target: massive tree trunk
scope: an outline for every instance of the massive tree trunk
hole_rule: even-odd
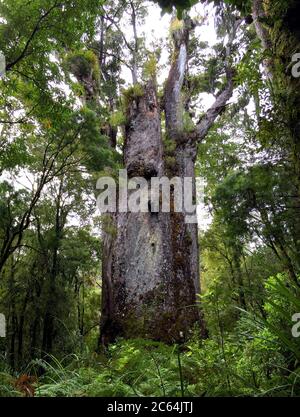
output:
[[[49,249],[51,250],[51,263],[49,264],[48,275],[48,285],[46,299],[46,303],[43,320],[43,328],[41,352],[42,357],[52,352],[54,336],[55,336],[55,318],[56,314],[55,309],[55,302],[57,295],[57,281],[60,269],[60,247],[63,236],[67,213],[64,210],[62,201],[63,199],[63,194],[64,178],[62,175],[60,182],[58,193],[56,197],[56,207],[54,231],[54,238],[50,245]]]
[[[112,225],[110,234],[104,234],[101,339],[102,344],[108,343],[118,336],[128,337],[145,337],[170,343],[187,339],[195,326],[201,329],[204,335],[204,327],[196,297],[200,290],[197,223],[188,223],[191,216],[196,217],[195,209],[191,208],[188,212],[174,212],[174,188],[170,188],[171,213],[124,213],[119,210],[114,216],[108,216]],[[149,82],[143,89],[143,93],[133,98],[128,106],[125,144],[124,149],[124,164],[129,177],[144,177],[150,183],[151,177],[160,177],[164,176],[184,178],[188,177],[193,179],[193,197],[196,193],[195,180],[195,162],[198,143],[204,138],[217,116],[224,111],[225,106],[233,91],[232,71],[227,69],[227,84],[217,97],[216,101],[192,132],[186,133],[183,128],[183,97],[182,90],[188,59],[188,41],[193,22],[188,18],[173,36],[174,44],[174,56],[165,90],[164,101],[166,124],[166,137],[174,144],[173,167],[167,167],[164,160],[164,153],[161,129],[160,110],[154,81]]]
[[[198,310],[196,306],[196,290],[195,285],[196,277],[191,274],[190,265],[190,241],[185,242],[186,232],[183,233],[184,213],[123,213],[119,211],[115,217],[115,237],[105,236],[104,245],[103,281],[102,343],[108,342],[117,336],[134,337],[146,337],[171,342],[182,339],[198,320]],[[149,82],[144,88],[144,95],[134,98],[128,107],[124,161],[129,177],[144,177],[149,183],[152,177],[160,177],[164,175],[163,147],[161,131],[160,111],[154,82]]]

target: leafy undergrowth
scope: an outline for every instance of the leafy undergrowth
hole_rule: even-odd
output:
[[[0,396],[78,397],[127,396],[281,396],[300,395],[300,388],[298,382],[300,371],[287,372],[283,378],[284,359],[269,348],[266,335],[261,335],[263,340],[227,340],[222,348],[218,340],[209,339],[201,342],[192,342],[183,346],[170,346],[159,343],[140,340],[121,341],[111,346],[106,354],[97,355],[93,354],[80,357],[73,355],[67,357],[60,361],[50,355],[47,360],[36,360],[31,362],[20,376],[12,376],[6,368],[0,374]]]

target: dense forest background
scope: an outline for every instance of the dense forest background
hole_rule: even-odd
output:
[[[6,337],[0,337],[0,396],[300,396],[300,333],[297,326],[300,310],[300,77],[295,54],[300,53],[299,0],[158,1],[126,0],[0,0],[0,50],[5,58],[6,68],[0,79],[0,309],[6,320]],[[98,178],[104,175],[115,176],[124,165],[123,151],[128,145],[128,108],[143,96],[144,85],[155,84],[161,115],[164,162],[171,173],[177,156],[168,121],[168,73],[178,58],[176,49],[188,31],[186,72],[182,80],[180,116],[182,132],[190,138],[197,133],[195,161],[196,175],[205,178],[205,206],[198,215],[209,217],[199,232],[201,294],[197,294],[197,308],[201,313],[202,331],[195,327],[185,339],[164,340],[139,334],[125,338],[119,335],[107,344],[99,332],[103,315],[103,265],[107,260],[106,238],[117,234],[109,216],[101,216],[96,206]],[[157,26],[157,33],[147,34],[147,24],[161,13],[171,28],[165,33]],[[201,34],[209,30],[215,40],[203,41]]]

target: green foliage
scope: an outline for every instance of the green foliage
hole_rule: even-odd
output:
[[[162,7],[163,11],[171,13],[174,6],[177,11],[177,15],[180,20],[183,15],[184,11],[190,9],[194,5],[200,2],[200,0],[152,0],[157,3]],[[251,13],[251,0],[226,0],[223,2],[227,3],[232,4],[245,15]],[[216,3],[220,3],[219,1],[213,0],[209,0]]]
[[[123,97],[123,105],[125,110],[127,110],[132,102],[134,101],[140,97],[144,96],[144,90],[141,84],[138,83],[131,86],[127,89],[125,89],[122,91]]]
[[[176,142],[171,139],[167,137],[165,137],[163,142],[164,148],[164,157],[165,167],[171,175],[174,170],[174,168],[176,165],[176,158],[175,154],[176,148]]]
[[[184,25],[184,23],[181,19],[180,21],[177,17],[177,19],[172,19],[170,27],[170,31],[172,35],[173,33],[182,29],[183,29]]]
[[[190,132],[194,131],[195,127],[195,125],[191,117],[188,112],[184,112],[183,117],[183,127],[185,132]]]
[[[267,300],[265,305],[265,309],[268,315],[267,319],[264,323],[267,329],[272,332],[286,353],[291,353],[294,355],[289,359],[299,361],[300,357],[300,349],[299,342],[292,335],[291,330],[294,323],[292,321],[292,317],[296,312],[300,311],[300,297],[299,299],[300,290],[299,286],[289,280],[287,276],[283,274],[279,274],[275,277],[270,277],[266,284],[267,292]]]
[[[168,346],[161,343],[142,340],[119,341],[117,344],[111,345],[106,355],[93,355],[89,352],[82,356],[71,355],[60,360],[50,355],[47,359],[31,361],[26,370],[29,374],[38,376],[35,388],[36,396],[51,397],[77,397],[154,396],[158,397],[171,396],[181,396],[183,388],[183,396],[287,396],[299,394],[298,371],[287,372],[284,354],[278,351],[275,336],[269,330],[262,328],[255,330],[256,326],[246,317],[242,317],[237,325],[235,335],[216,335],[199,343],[197,336],[184,346]],[[12,378],[6,373],[3,380],[3,396],[13,393]],[[42,377],[38,375],[43,368]],[[283,369],[285,376],[281,376]],[[180,373],[179,362],[182,368]],[[180,363],[177,356],[180,355]]]
[[[225,3],[228,3],[233,5],[240,11],[245,15],[251,13],[252,7],[252,5],[251,0],[225,0]]]
[[[83,50],[77,52],[75,51],[67,55],[66,60],[67,65],[69,69],[78,79],[82,79],[92,77],[95,81],[100,82],[100,72],[99,67],[98,60],[96,56],[93,51],[87,50],[87,51]]]
[[[151,54],[146,62],[145,62],[143,70],[143,75],[146,80],[154,80],[156,79],[157,71],[157,59],[155,55],[156,54]]]
[[[187,9],[189,9],[194,5],[198,3],[198,0],[152,0],[155,2],[159,4],[162,8],[164,12],[166,12],[171,13],[173,8],[174,7],[175,7],[177,11],[177,15],[178,19],[182,19],[183,15],[183,12]]]
[[[121,110],[115,112],[110,116],[110,120],[109,121],[111,126],[114,127],[120,126],[125,124],[126,122],[126,118],[122,111],[119,111]]]

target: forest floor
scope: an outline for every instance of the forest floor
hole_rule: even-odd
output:
[[[138,340],[121,341],[111,346],[107,352],[100,354],[86,352],[80,355],[71,354],[60,360],[51,355],[46,360],[39,359],[30,362],[28,366],[18,373],[10,371],[3,360],[0,375],[0,396],[83,397],[101,397],[130,396],[139,397],[156,396],[160,397],[169,396],[177,397],[188,396],[292,396],[300,394],[300,387],[297,383],[299,373],[291,372],[283,376],[280,367],[280,356],[275,353],[271,354],[262,344],[259,348],[254,341],[242,341],[226,340],[221,344],[216,340],[192,341],[184,345],[167,345],[160,343],[137,339]]]

